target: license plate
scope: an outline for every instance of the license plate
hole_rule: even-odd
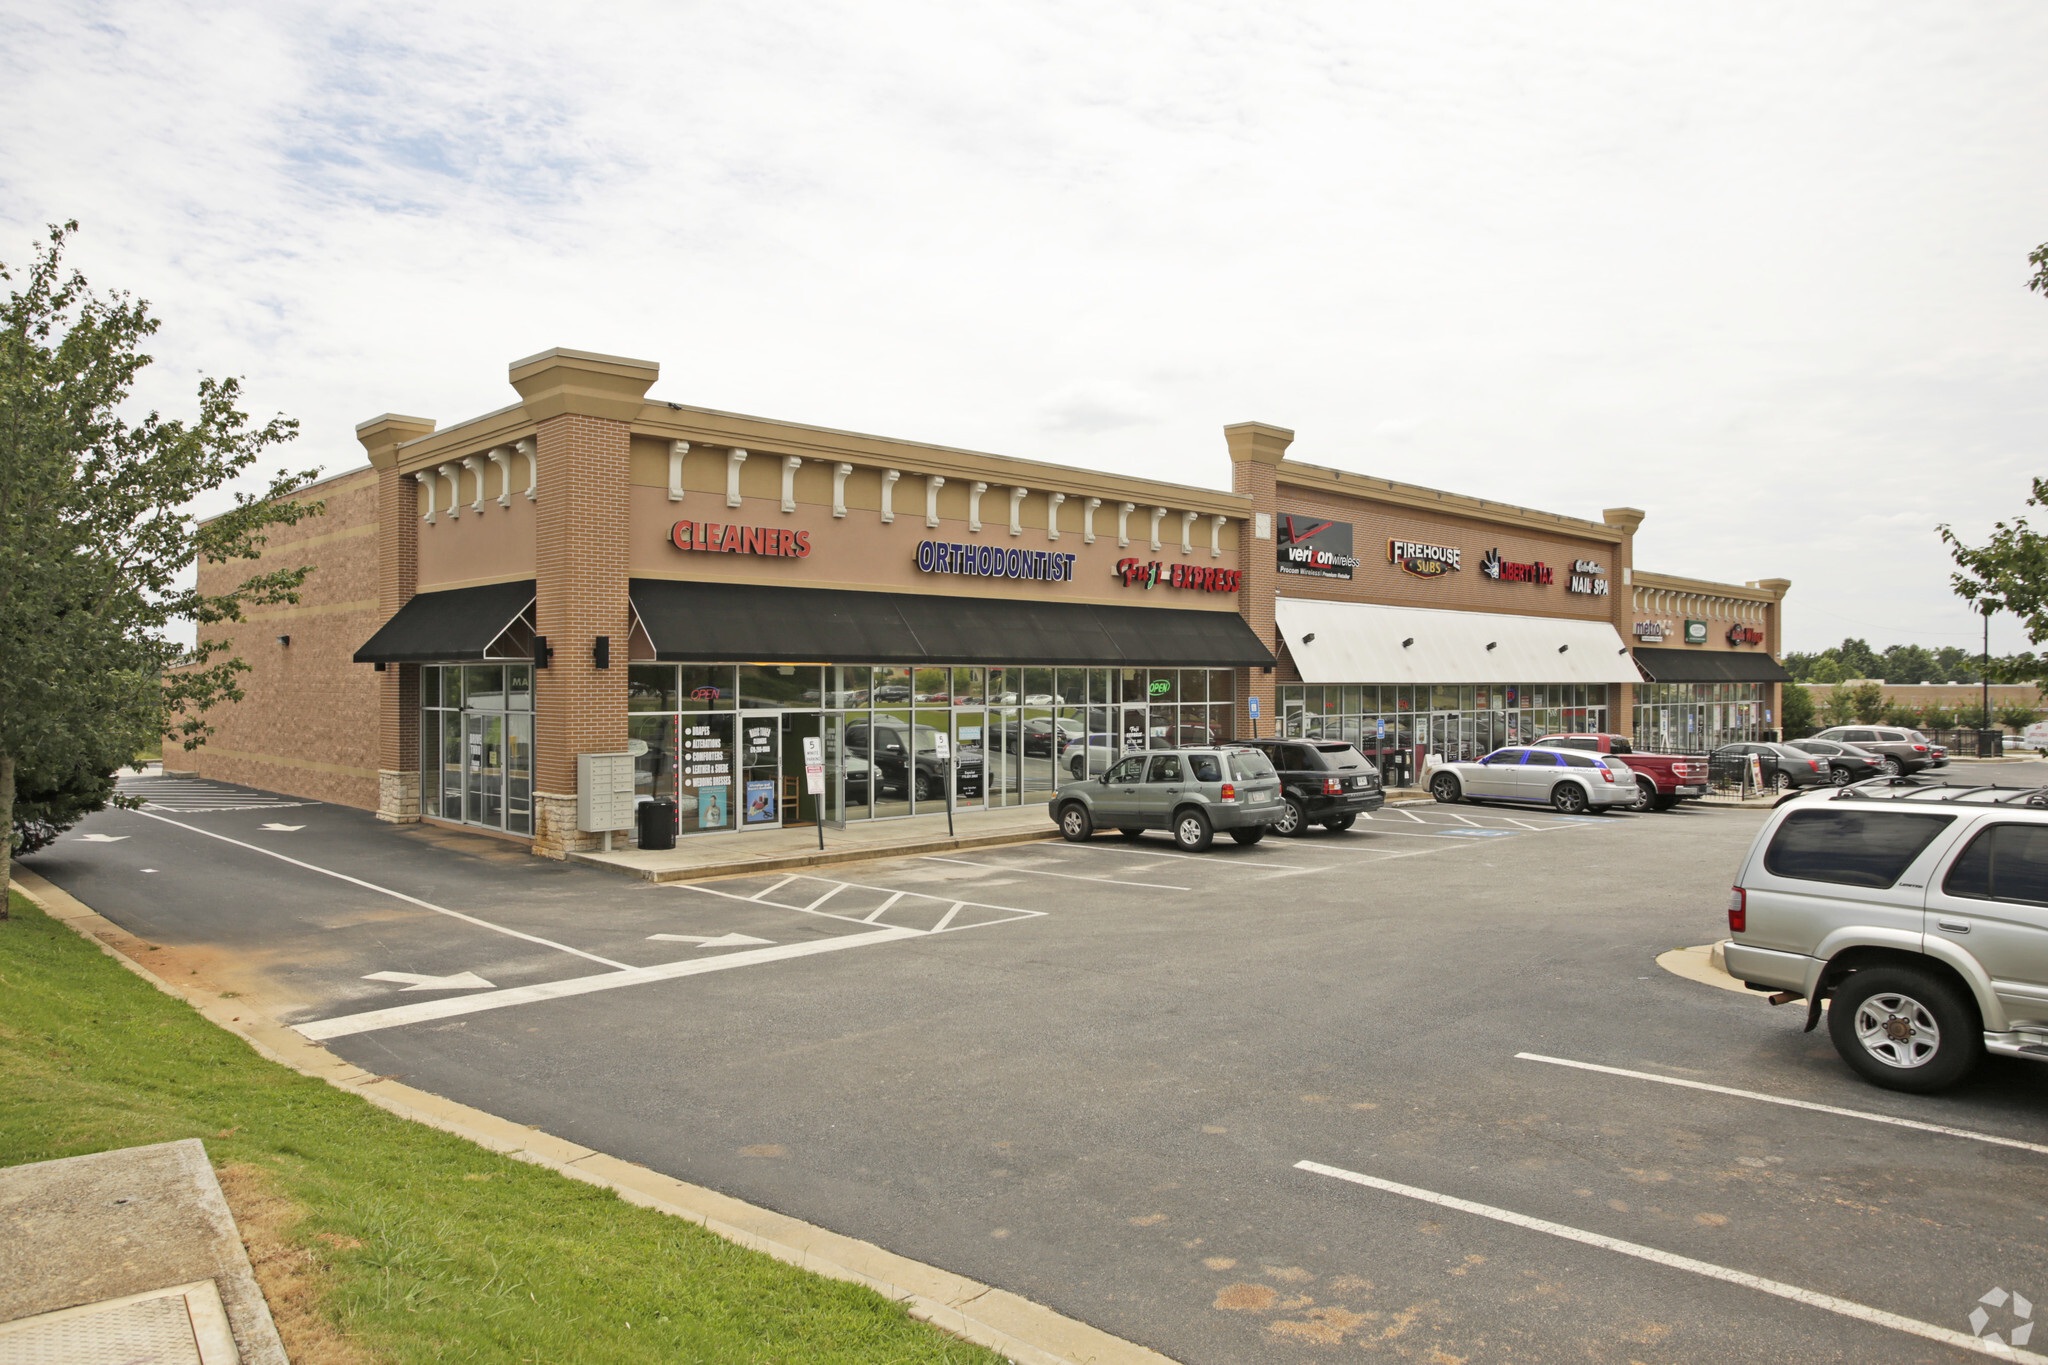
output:
[[[1676,793],[1682,796],[1703,795],[1705,788],[1697,786],[1681,786],[1676,789]]]

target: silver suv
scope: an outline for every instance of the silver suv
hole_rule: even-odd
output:
[[[2048,1061],[2048,788],[1932,785],[1925,780],[1891,779],[1789,798],[1776,809],[1754,842],[1731,893],[1725,960],[1728,973],[1780,1004],[1806,998],[1810,1032],[1828,1002],[1829,1035],[1842,1058],[1865,1078],[1892,1089],[1931,1093],[1963,1079],[1985,1052]]]
[[[1136,838],[1149,828],[1170,830],[1178,847],[1195,853],[1210,848],[1215,831],[1226,830],[1238,844],[1256,844],[1287,811],[1279,778],[1265,754],[1251,748],[1219,747],[1144,751],[1122,759],[1100,777],[1063,784],[1049,803],[1048,810],[1066,840],[1083,843],[1100,827],[1117,828],[1126,838]]]

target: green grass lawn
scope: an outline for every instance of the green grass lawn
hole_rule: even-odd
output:
[[[266,1061],[14,894],[10,921],[0,923],[0,1166],[192,1137],[203,1139],[216,1166],[254,1167],[299,1216],[283,1232],[314,1264],[315,1310],[372,1358],[397,1362],[739,1361],[996,1363],[1001,1358],[912,1320],[902,1308],[864,1288],[818,1277],[733,1245],[690,1223],[629,1205],[612,1194],[404,1120],[323,1083]]]

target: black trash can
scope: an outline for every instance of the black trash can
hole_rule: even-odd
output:
[[[676,845],[678,804],[664,797],[640,803],[636,811],[638,846],[644,850],[672,850]]]

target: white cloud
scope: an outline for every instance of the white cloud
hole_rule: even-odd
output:
[[[1793,644],[1825,644],[1855,620],[1938,644],[1976,624],[1949,595],[1934,522],[1979,534],[2017,506],[2048,430],[2048,302],[2024,293],[2024,253],[2048,234],[2048,88],[2037,77],[2048,17],[2029,5],[1740,8],[1048,3],[996,9],[917,3],[551,7],[185,5],[155,1],[16,6],[0,15],[0,258],[18,262],[46,221],[83,219],[75,260],[97,281],[149,296],[165,319],[147,399],[176,409],[199,370],[247,374],[253,405],[304,419],[299,462],[357,463],[352,423],[386,409],[456,420],[506,403],[505,362],[557,343],[660,359],[668,398],[1222,486],[1229,481],[1219,426],[1252,417],[1296,428],[1300,458],[1585,516],[1624,502],[1647,509],[1638,562],[1724,580],[1791,577]]]

